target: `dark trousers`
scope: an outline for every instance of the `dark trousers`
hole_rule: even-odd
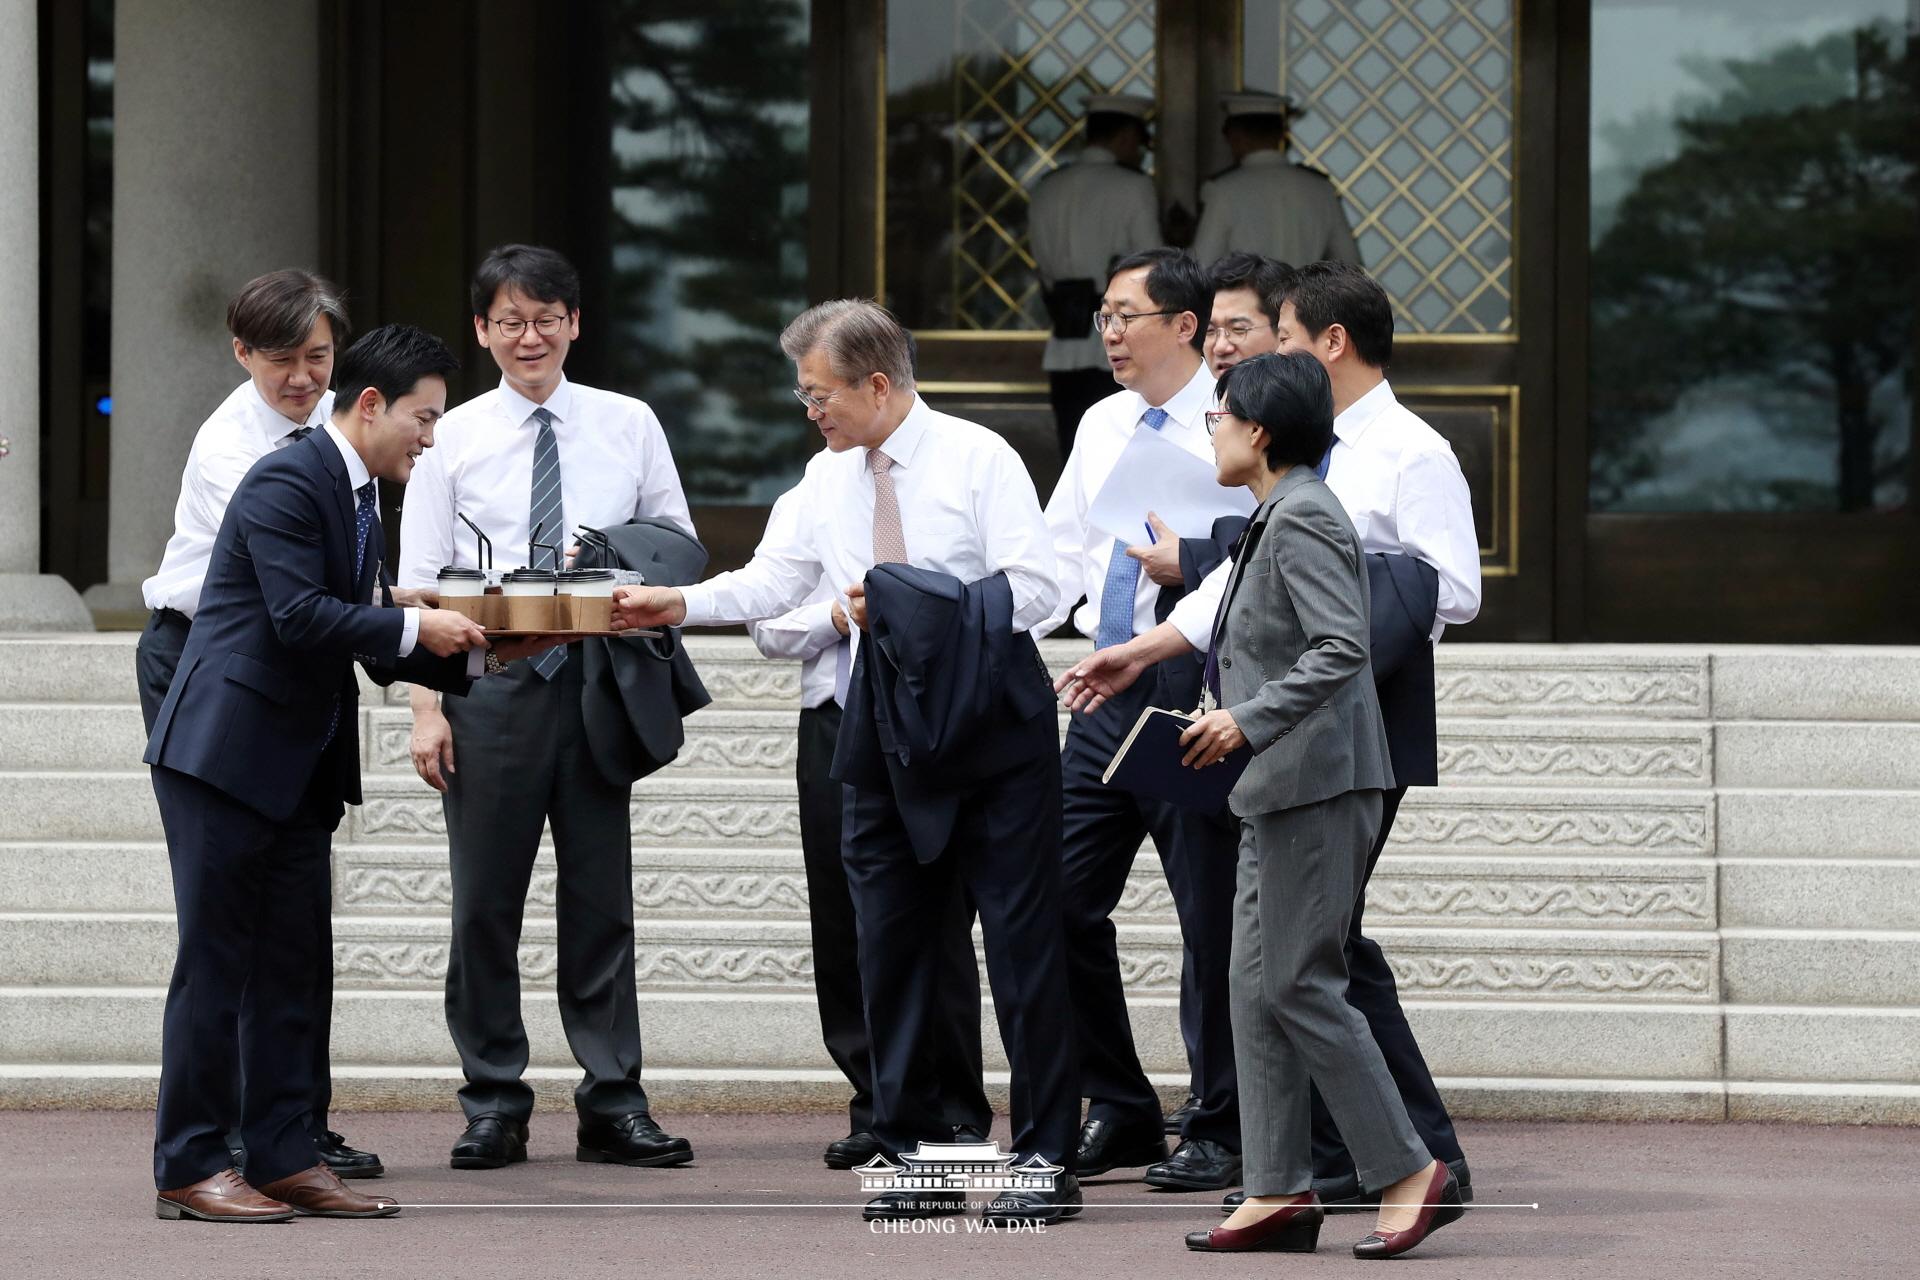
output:
[[[1348,975],[1347,1002],[1364,1016],[1414,1128],[1433,1157],[1448,1162],[1464,1159],[1449,1115],[1399,1003],[1394,976],[1378,945],[1363,935],[1364,888],[1380,858],[1406,787],[1384,792],[1380,827],[1366,863],[1361,895],[1355,902],[1344,949]],[[1353,1175],[1355,1162],[1317,1088],[1312,1095],[1312,1147],[1314,1176],[1327,1180]]]
[[[1069,454],[1082,418],[1091,405],[1119,390],[1109,367],[1049,372],[1049,394],[1055,420],[1060,457],[1063,463]]]
[[[236,1120],[247,1154],[248,1176],[257,1186],[317,1164],[310,1124],[315,1095],[316,1041],[324,1038],[319,989],[331,973],[328,858],[331,838],[343,809],[337,800],[306,799],[287,823],[273,823],[215,788],[171,769],[156,768],[151,772],[169,847],[178,929],[176,962],[166,1000],[154,1154],[156,1185],[163,1190],[191,1185],[232,1165],[225,1133]],[[323,758],[320,776],[336,777]]]
[[[1237,1153],[1241,1139],[1228,985],[1238,831],[1235,824],[1172,805],[1142,799],[1101,782],[1102,775],[1159,685],[1150,674],[1094,712],[1072,716],[1062,760],[1064,806],[1062,891],[1071,992],[1081,1057],[1081,1088],[1089,1100],[1087,1118],[1125,1125],[1157,1123],[1161,1113],[1159,1100],[1140,1063],[1131,1032],[1112,919],[1141,842],[1151,832],[1177,909],[1190,972],[1195,1036],[1188,1050],[1201,1106],[1183,1123],[1183,1138],[1214,1140]]]
[[[144,726],[149,735],[177,670],[192,623],[184,614],[170,609],[153,610],[136,646],[136,673]],[[309,1129],[317,1140],[327,1131],[330,1102],[330,1034],[332,1003],[331,943],[315,992],[313,1049],[316,1057],[313,1064],[314,1096],[309,1119]],[[233,1073],[233,1090],[227,1106],[226,1135],[234,1149],[246,1149],[239,1124],[241,1102],[238,1073]],[[331,938],[331,897],[319,902],[325,936]],[[244,1038],[250,1031],[243,1023],[238,1032]]]
[[[576,644],[550,682],[524,662],[476,683],[467,697],[446,699],[443,707],[452,728],[456,766],[443,799],[449,839],[453,903],[446,999],[447,1022],[467,1080],[459,1095],[468,1120],[490,1114],[526,1122],[535,1097],[523,1078],[530,1054],[520,1004],[519,944],[527,896],[543,826],[551,821],[557,865],[556,910],[558,1005],[568,1044],[585,1074],[574,1095],[580,1116],[610,1120],[648,1108],[641,1082],[641,1042],[637,1014],[628,785],[608,783],[590,757],[581,716],[581,655]]]
[[[1023,1157],[1037,1154],[1071,1172],[1076,1148],[1078,1092],[1059,899],[1060,776],[1054,764],[1055,718],[1050,713],[1032,720],[1033,746],[1017,754],[1028,761],[973,787],[963,796],[950,843],[933,862],[918,861],[891,792],[846,787],[843,855],[858,926],[859,962],[872,1047],[874,1132],[888,1152],[911,1152],[919,1141],[952,1141],[927,1064],[939,1014],[946,949],[936,942],[963,888],[978,908],[997,1022],[1010,1065],[1013,1150]]]
[[[802,846],[808,890],[814,979],[825,1048],[854,1090],[848,1109],[852,1132],[873,1130],[873,1067],[859,967],[854,907],[841,854],[843,786],[828,776],[843,712],[836,703],[802,710],[799,717],[797,775]],[[983,1090],[978,969],[972,942],[971,900],[956,893],[942,936],[946,952],[938,985],[939,1007],[932,1018],[930,1070],[934,1080],[940,1114],[950,1126],[967,1125],[986,1133],[993,1117]]]

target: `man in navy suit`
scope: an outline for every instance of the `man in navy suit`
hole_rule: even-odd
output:
[[[295,1214],[373,1218],[398,1212],[395,1201],[353,1193],[318,1159],[306,1122],[312,1099],[319,983],[331,983],[329,844],[347,803],[360,803],[356,660],[382,685],[401,678],[464,694],[487,642],[479,626],[450,610],[391,607],[374,477],[403,482],[432,439],[456,360],[441,341],[410,326],[389,326],[369,332],[340,359],[333,419],[295,445],[258,461],[234,493],[214,546],[198,613],[146,751],[169,845],[180,937],[166,1006],[155,1142],[156,1216],[217,1221],[286,1221]],[[242,1083],[240,1124],[251,1184],[235,1171],[224,1139],[237,1060]]]

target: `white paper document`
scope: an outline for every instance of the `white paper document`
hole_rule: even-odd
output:
[[[1151,511],[1182,537],[1207,537],[1216,518],[1228,515],[1250,516],[1257,505],[1252,492],[1242,485],[1227,489],[1216,482],[1214,464],[1193,454],[1150,428],[1138,427],[1091,504],[1087,518],[1092,526],[1133,546],[1148,542],[1147,512]]]

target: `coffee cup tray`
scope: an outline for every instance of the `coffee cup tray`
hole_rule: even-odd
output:
[[[659,629],[603,630],[582,630],[559,628],[531,629],[485,628],[485,634],[490,639],[510,639],[540,637],[564,638],[570,641],[591,638],[659,638],[665,633]]]

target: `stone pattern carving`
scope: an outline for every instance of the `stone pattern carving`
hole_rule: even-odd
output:
[[[697,720],[689,723],[686,743],[669,767],[694,772],[746,769],[776,771],[790,775],[797,761],[798,740],[792,724],[781,730],[729,730],[704,728]]]
[[[1713,962],[1707,957],[1528,954],[1519,956],[1396,954],[1389,948],[1387,958],[1403,991],[1451,995],[1520,997],[1681,998],[1711,998],[1714,989]]]
[[[1665,664],[1586,666],[1573,664],[1541,666],[1519,664],[1492,666],[1442,664],[1435,676],[1440,715],[1584,714],[1589,715],[1654,714],[1695,718],[1708,714],[1708,680],[1704,659]]]
[[[717,706],[749,704],[757,706],[772,704],[797,708],[800,696],[799,664],[761,660],[723,660],[713,662],[699,661],[699,670],[702,681]]]
[[[1367,919],[1444,919],[1451,922],[1482,918],[1499,922],[1550,923],[1573,925],[1634,923],[1672,925],[1713,924],[1715,900],[1706,882],[1632,878],[1549,879],[1532,877],[1456,879],[1403,878],[1390,875],[1384,866],[1368,887]]]
[[[1449,738],[1443,730],[1438,746],[1438,764],[1442,777],[1451,781],[1479,780],[1501,782],[1545,780],[1668,783],[1699,783],[1708,778],[1708,753],[1702,741],[1669,739],[1623,740],[1505,740],[1469,737]]]
[[[636,796],[632,811],[634,839],[664,842],[673,840],[787,842],[797,845],[800,834],[799,814],[793,799],[732,800],[717,796],[710,799],[672,800],[650,800]]]
[[[1444,803],[1402,805],[1389,844],[1398,849],[1413,847],[1443,851],[1490,847],[1517,852],[1532,849],[1579,849],[1703,855],[1711,850],[1710,802],[1704,798],[1688,807],[1610,806],[1596,804],[1583,807],[1543,806],[1535,808],[1451,805]]]

